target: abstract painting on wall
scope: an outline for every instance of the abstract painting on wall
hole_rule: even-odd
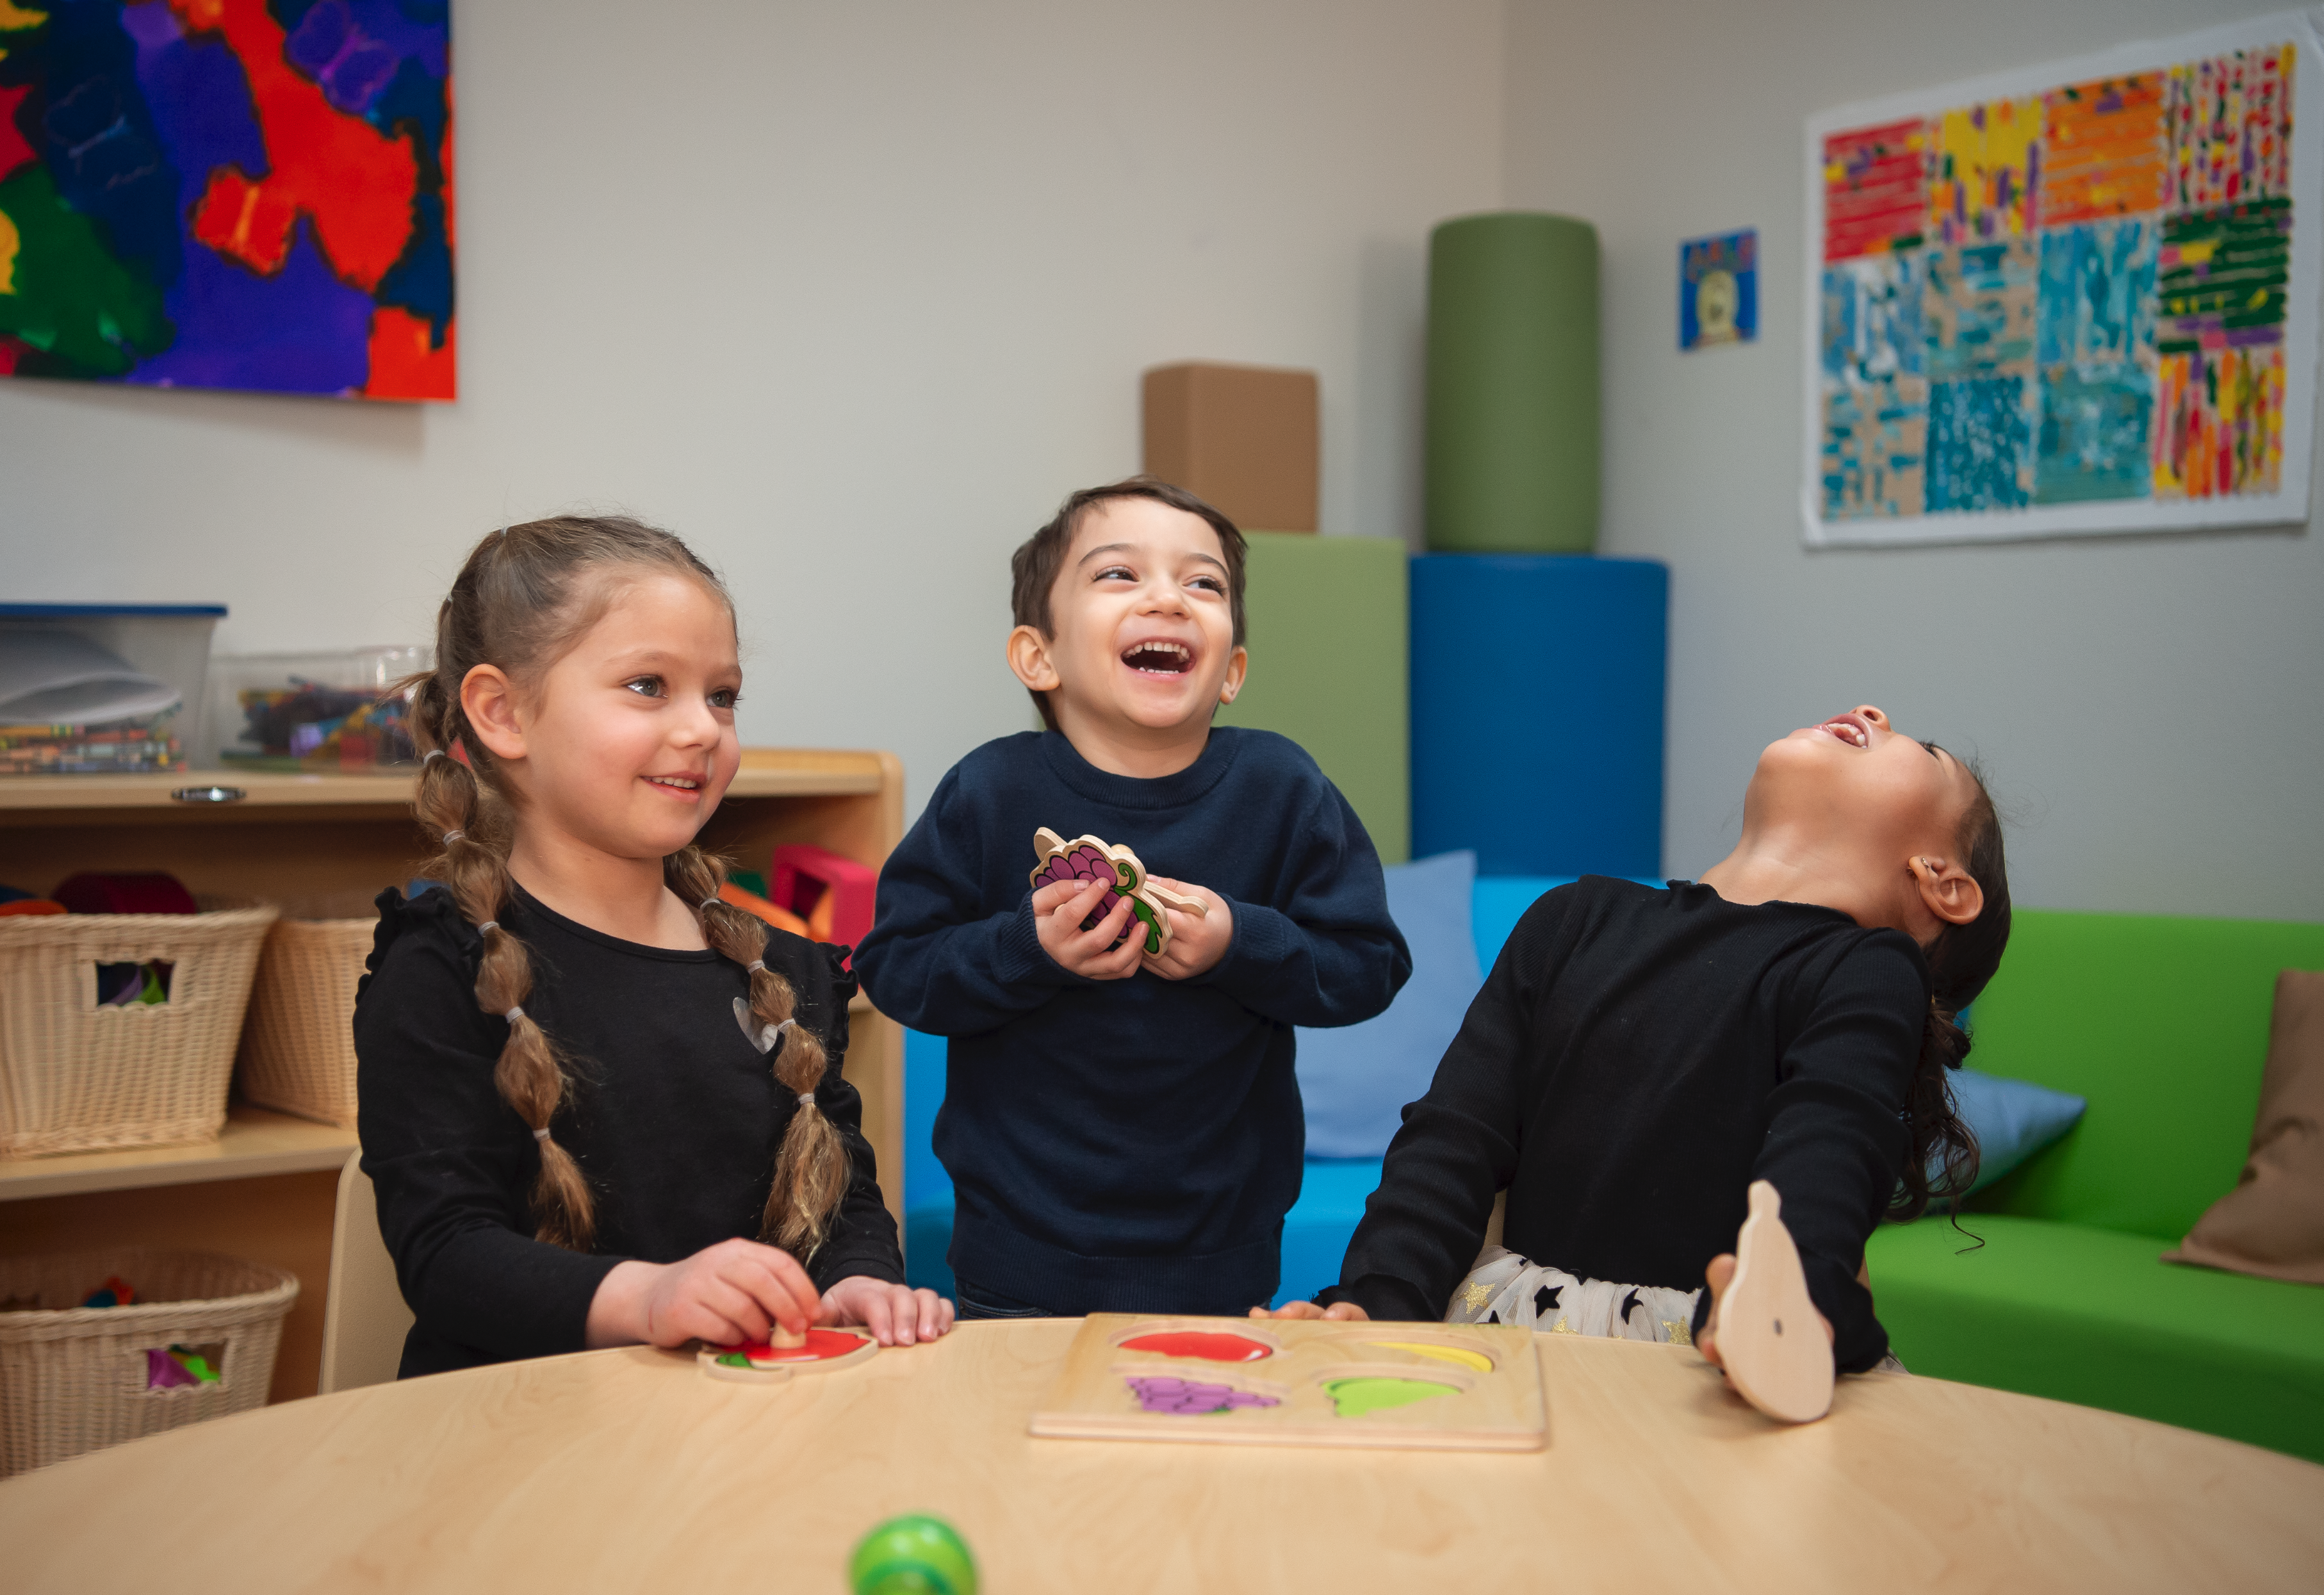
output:
[[[2324,232],[2324,87],[2315,22],[2293,13],[1825,113],[1808,123],[1808,347],[1803,512],[1810,543],[1925,542],[2285,522],[2306,519]],[[2312,108],[2295,115],[2295,87],[2305,79]]]
[[[406,401],[455,398],[453,149],[449,0],[0,0],[0,374]]]

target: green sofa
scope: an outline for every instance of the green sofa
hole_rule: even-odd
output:
[[[2085,1096],[2089,1107],[2072,1132],[1967,1203],[1960,1231],[1941,1216],[1881,1228],[1867,1256],[1877,1308],[1898,1356],[1916,1372],[2108,1408],[2324,1461],[2324,1289],[2160,1261],[2216,1198],[2234,1186],[2247,1149],[2266,1049],[2275,973],[2282,968],[2324,969],[2324,925],[2020,910],[2004,965],[1974,1010],[1974,1066]]]

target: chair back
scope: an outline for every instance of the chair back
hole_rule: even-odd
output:
[[[360,1151],[351,1152],[339,1179],[325,1317],[319,1394],[393,1381],[400,1365],[405,1338],[415,1319],[401,1295],[393,1264],[380,1234],[373,1185],[360,1167]]]

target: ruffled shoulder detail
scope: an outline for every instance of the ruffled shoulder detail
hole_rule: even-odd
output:
[[[791,984],[798,1004],[797,1017],[822,1037],[827,1052],[835,1059],[844,1055],[848,1042],[848,1006],[859,988],[855,976],[844,965],[853,949],[841,945],[816,942],[779,927],[769,927],[764,957],[769,968],[781,974]]]
[[[399,889],[388,887],[374,900],[379,915],[372,950],[365,962],[366,973],[358,988],[358,1000],[372,978],[382,970],[394,944],[406,938],[431,943],[472,971],[480,963],[483,951],[481,933],[464,917],[447,890],[437,885],[407,900]]]
[[[825,976],[835,996],[839,1006],[844,1010],[858,991],[859,982],[848,965],[853,948],[840,945],[818,943],[813,945],[815,954],[822,963]]]

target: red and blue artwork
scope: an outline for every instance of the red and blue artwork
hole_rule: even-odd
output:
[[[408,401],[456,397],[452,94],[447,0],[0,0],[0,374]]]

